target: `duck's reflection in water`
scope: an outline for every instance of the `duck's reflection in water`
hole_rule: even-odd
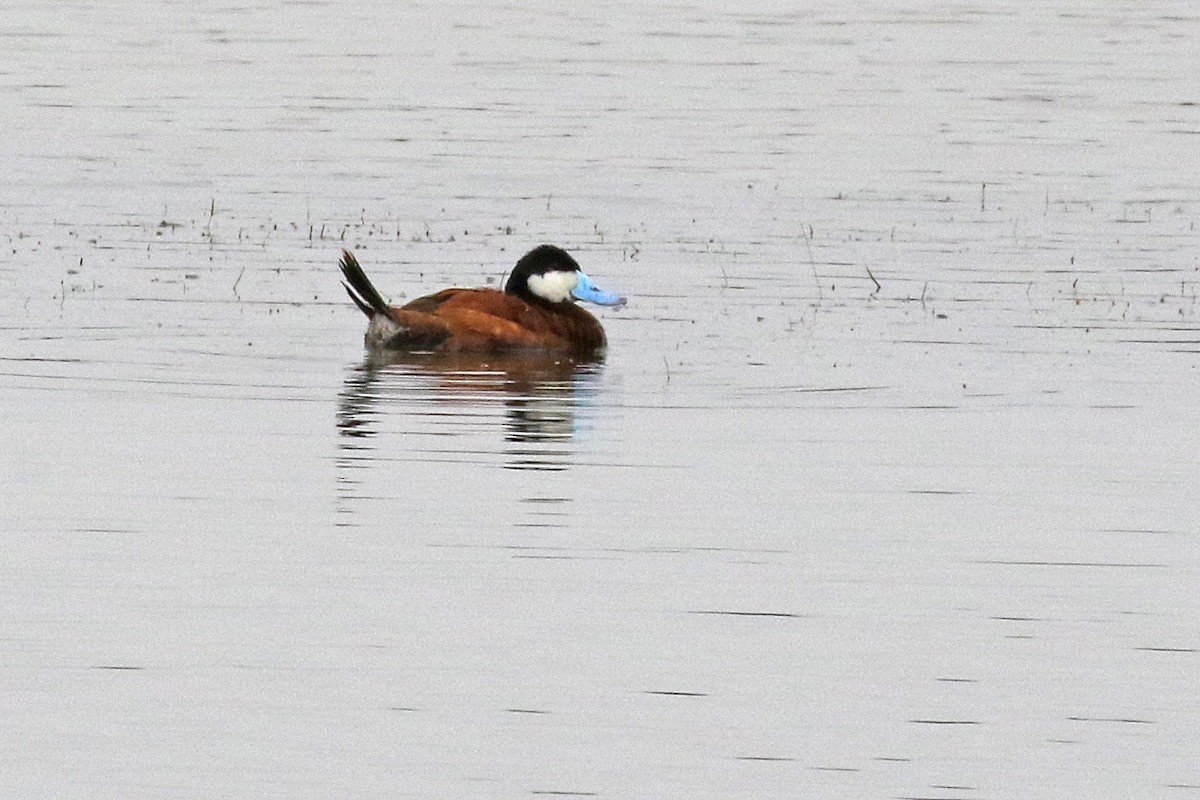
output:
[[[371,356],[349,370],[339,399],[338,424],[342,462],[373,460],[374,440],[383,430],[394,430],[384,420],[402,414],[404,432],[424,437],[411,448],[402,445],[408,456],[428,460],[459,460],[484,457],[495,448],[486,446],[501,410],[504,466],[511,469],[562,470],[570,467],[578,409],[599,379],[601,360],[577,361],[557,356],[489,356],[462,354],[396,353]],[[465,443],[463,437],[477,437]]]

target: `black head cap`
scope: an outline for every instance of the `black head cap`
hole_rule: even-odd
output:
[[[543,244],[526,253],[516,264],[505,285],[504,292],[525,297],[535,296],[529,287],[529,279],[533,276],[539,276],[554,272],[570,273],[581,271],[580,265],[564,250],[554,245]]]

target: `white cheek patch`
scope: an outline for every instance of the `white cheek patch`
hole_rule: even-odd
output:
[[[527,285],[532,294],[549,302],[556,303],[563,302],[569,299],[578,282],[578,273],[573,271],[554,271],[537,275],[533,275],[528,278]]]

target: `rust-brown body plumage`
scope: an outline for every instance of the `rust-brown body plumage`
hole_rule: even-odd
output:
[[[539,297],[527,288],[525,277],[515,271],[505,290],[452,288],[421,297],[397,308],[386,303],[368,279],[352,253],[344,250],[340,264],[351,298],[370,320],[365,343],[371,349],[414,351],[499,353],[523,351],[574,354],[590,354],[602,351],[607,342],[603,328],[595,317],[570,299],[552,302]],[[541,247],[555,251],[575,264],[565,253],[549,246]]]

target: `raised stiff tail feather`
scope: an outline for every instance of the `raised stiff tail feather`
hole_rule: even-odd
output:
[[[390,316],[389,306],[375,288],[365,274],[354,255],[349,250],[344,250],[339,265],[346,281],[343,285],[350,297],[359,309],[369,318],[378,313]]]

